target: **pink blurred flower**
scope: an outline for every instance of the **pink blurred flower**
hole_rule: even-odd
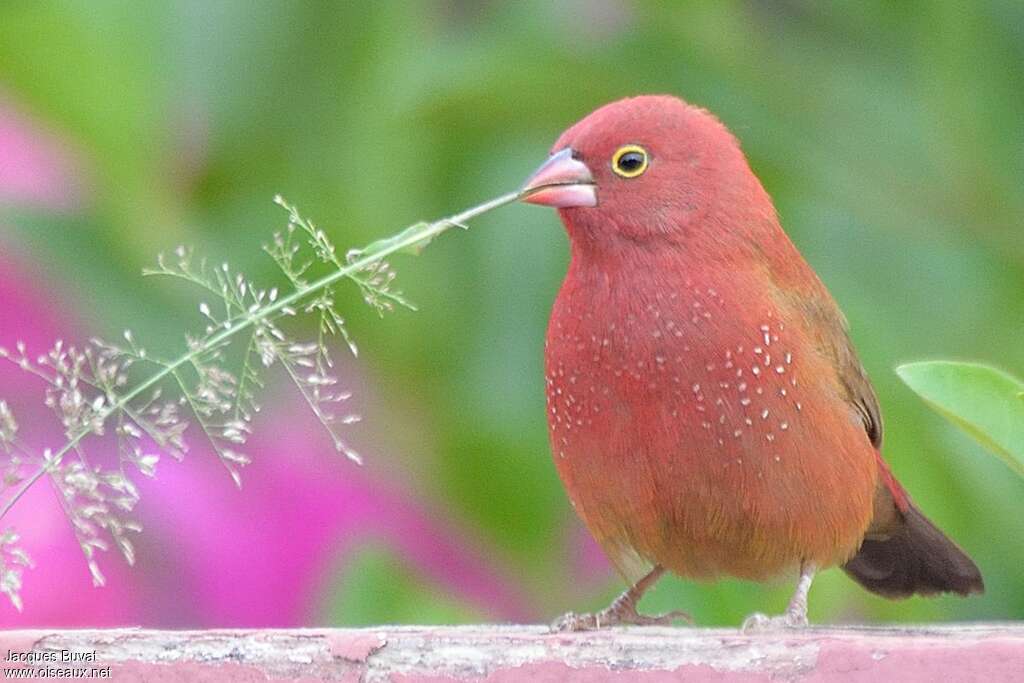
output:
[[[219,463],[210,455],[196,452],[184,466],[166,465],[156,482],[145,487],[144,498],[160,517],[147,522],[151,533],[157,527],[162,546],[147,556],[163,566],[149,575],[162,574],[171,584],[157,589],[182,603],[176,614],[183,622],[212,626],[308,626],[335,572],[345,557],[368,542],[388,547],[418,574],[451,595],[475,606],[480,612],[505,621],[524,619],[523,601],[512,580],[491,567],[480,550],[467,546],[460,532],[418,503],[396,483],[378,478],[334,452],[315,419],[299,406],[278,405],[266,429],[257,428],[251,442],[254,462],[243,470],[243,489],[237,490]],[[202,606],[203,614],[187,614],[196,606]]]
[[[0,524],[0,528],[13,527],[21,536],[21,545],[35,561],[37,568],[24,571],[24,613],[18,614],[5,598],[0,598],[0,626],[103,626],[137,622],[140,613],[130,595],[131,588],[123,563],[114,558],[105,558],[102,564],[108,579],[108,588],[95,591],[82,554],[51,485],[44,479],[25,495]],[[73,332],[77,328],[72,315],[58,303],[59,299],[7,253],[0,254],[0,346],[12,348],[18,339],[24,340],[30,349],[41,352],[49,348],[60,332]],[[20,434],[33,449],[59,446],[64,439],[56,421],[42,404],[43,392],[41,383],[5,360],[0,362],[0,400],[8,400],[21,426]]]
[[[77,164],[68,145],[17,110],[12,103],[0,94],[0,203],[32,205],[53,210],[73,210],[81,204],[84,193],[81,186],[81,175],[76,172]]]

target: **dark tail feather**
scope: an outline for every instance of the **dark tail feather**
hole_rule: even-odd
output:
[[[843,566],[844,570],[867,590],[892,599],[905,598],[914,594],[931,595],[947,592],[953,592],[964,596],[984,591],[983,579],[977,566],[962,550],[912,505],[903,515],[902,524],[884,539],[866,539],[857,554]]]

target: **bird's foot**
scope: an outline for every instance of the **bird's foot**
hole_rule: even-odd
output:
[[[777,630],[802,628],[808,626],[808,620],[805,612],[797,610],[788,610],[781,615],[771,616],[760,613],[755,613],[746,618],[741,627],[741,632],[745,634],[751,633],[768,632]]]
[[[745,634],[760,632],[768,632],[777,630],[806,628],[809,624],[807,616],[807,596],[817,568],[813,562],[804,562],[801,566],[799,582],[785,612],[781,615],[770,617],[761,613],[755,613],[746,618],[741,627],[741,632]]]
[[[643,615],[638,612],[634,604],[630,602],[618,600],[601,612],[578,614],[570,612],[555,620],[550,626],[551,632],[564,632],[598,630],[604,628],[620,625],[657,625],[668,626],[680,619],[692,625],[693,621],[689,614],[677,610],[658,615]]]

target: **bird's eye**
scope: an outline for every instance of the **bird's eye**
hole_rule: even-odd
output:
[[[647,170],[649,162],[649,157],[647,151],[643,148],[637,145],[626,145],[617,149],[612,158],[612,169],[618,175],[625,178],[634,178],[642,174]]]

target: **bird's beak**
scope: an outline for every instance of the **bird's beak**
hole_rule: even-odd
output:
[[[590,169],[582,162],[573,157],[573,150],[567,147],[550,157],[525,183],[520,193],[520,200],[528,203],[562,208],[579,207],[593,207],[597,205],[596,189]]]

